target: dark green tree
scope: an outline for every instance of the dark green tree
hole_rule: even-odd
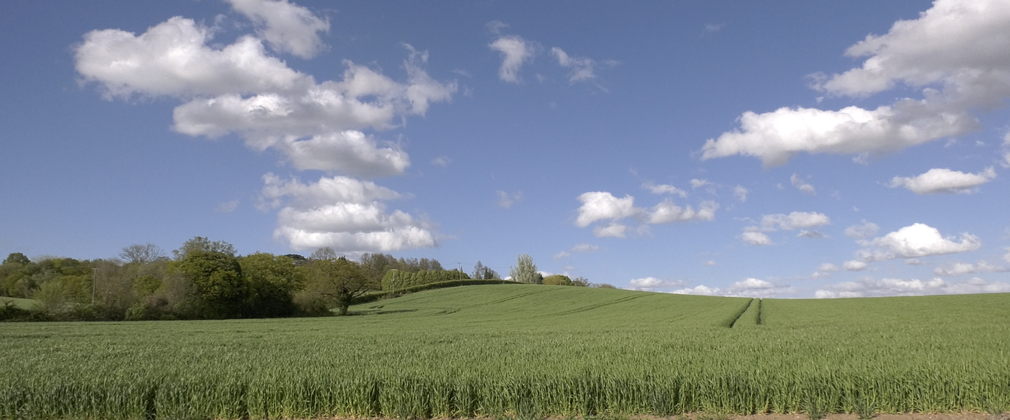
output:
[[[189,279],[193,283],[198,301],[196,316],[208,318],[236,318],[241,316],[243,312],[243,306],[248,296],[248,288],[238,259],[228,253],[213,251],[191,250],[176,264],[176,270]]]
[[[312,261],[308,268],[306,291],[320,297],[329,305],[338,309],[340,315],[346,315],[353,299],[365,293],[378,287],[375,281],[365,274],[358,264],[341,257],[336,259],[317,259]]]
[[[173,251],[174,259],[178,261],[184,258],[190,253],[195,251],[214,252],[225,254],[233,257],[237,254],[234,246],[229,243],[222,241],[211,241],[207,238],[198,236],[186,241],[179,249]]]
[[[3,264],[14,263],[26,265],[31,263],[30,259],[20,252],[10,253],[7,258],[3,262]]]
[[[277,256],[267,253],[256,253],[240,259],[240,265],[249,287],[249,294],[246,306],[246,316],[259,318],[266,317],[281,317],[293,315],[297,310],[293,301],[293,295],[304,287],[304,274],[296,265],[294,260],[286,256]]]

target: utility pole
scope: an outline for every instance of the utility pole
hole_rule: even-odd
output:
[[[97,268],[93,268],[93,282],[92,280],[93,285],[92,304],[93,306],[95,303],[96,294],[97,276]]]
[[[456,263],[459,265],[459,279],[461,282],[462,278],[462,267],[461,262]]]

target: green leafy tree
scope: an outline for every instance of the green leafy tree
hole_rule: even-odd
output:
[[[267,253],[256,253],[239,259],[243,274],[246,278],[249,289],[249,294],[246,306],[246,315],[250,317],[279,317],[292,315],[297,311],[293,299],[294,294],[304,286],[304,274],[296,265],[292,258],[285,256],[277,256]]]
[[[572,281],[568,276],[562,275],[551,275],[546,277],[542,279],[542,284],[547,285],[552,285],[569,286],[574,285]]]
[[[579,276],[574,279],[572,279],[572,284],[573,286],[582,287],[590,287],[592,284],[589,280],[584,277]]]
[[[198,236],[187,241],[178,249],[173,251],[174,260],[183,260],[189,253],[197,251],[222,253],[232,257],[236,256],[236,250],[232,244],[222,241],[211,241],[207,238]]]
[[[244,302],[248,296],[248,290],[238,258],[224,252],[193,250],[188,252],[184,258],[177,263],[176,270],[190,279],[195,287],[195,291],[200,303],[197,316],[213,318],[235,318],[241,316]]]
[[[20,252],[10,253],[7,258],[3,262],[3,264],[15,263],[25,265],[31,263],[30,259]]]
[[[532,257],[527,254],[520,254],[517,259],[517,265],[510,268],[510,275],[512,280],[523,283],[537,284],[541,283],[543,278],[537,271],[537,267],[533,262]]]
[[[344,258],[335,259],[317,259],[312,261],[308,268],[306,291],[320,297],[329,305],[338,309],[340,315],[346,315],[353,299],[362,295],[370,290],[375,289],[378,285],[365,274],[357,264]]]

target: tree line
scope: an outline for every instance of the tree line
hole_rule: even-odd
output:
[[[34,299],[39,302],[38,308],[24,309],[9,303],[0,305],[0,319],[45,320],[129,320],[259,318],[347,314],[349,306],[363,295],[389,289],[391,279],[398,278],[398,288],[457,278],[485,280],[500,279],[498,273],[478,261],[471,274],[446,269],[435,259],[397,258],[387,254],[364,254],[356,262],[340,256],[331,248],[320,248],[307,257],[297,254],[276,255],[261,252],[240,256],[230,243],[195,236],[169,255],[153,244],[133,245],[123,248],[118,258],[89,260],[47,257],[32,261],[21,253],[11,253],[0,265],[0,296]],[[597,287],[581,277],[574,279],[562,275],[542,276],[529,256],[523,254],[510,272],[512,280],[527,283]]]

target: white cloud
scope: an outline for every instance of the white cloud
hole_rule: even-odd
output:
[[[720,288],[711,288],[703,285],[699,285],[692,288],[684,288],[672,291],[671,293],[677,294],[698,295],[712,296],[719,295],[723,292]]]
[[[870,110],[852,107],[831,111],[803,108],[784,108],[765,114],[746,112],[740,117],[741,131],[723,133],[718,139],[709,140],[702,150],[704,159],[740,154],[758,157],[768,166],[783,164],[797,152],[878,155],[935,140],[967,133],[979,127],[979,123],[968,110],[1000,108],[1010,94],[1010,62],[1005,53],[1010,47],[1010,39],[1004,35],[1010,24],[1010,9],[1001,0],[984,0],[965,2],[954,0],[939,0],[916,20],[897,21],[887,34],[869,36],[849,48],[845,54],[851,57],[867,57],[861,66],[833,76],[820,75],[815,88],[833,95],[864,97],[903,85],[922,91],[923,100],[901,99],[892,105]]]
[[[409,115],[423,115],[431,103],[451,100],[457,84],[435,82],[423,69],[428,54],[408,47],[409,56],[404,62],[408,80],[402,84],[366,67],[347,62],[342,80],[317,83],[312,77],[292,70],[283,62],[266,54],[260,40],[251,36],[243,36],[233,44],[218,48],[209,46],[211,31],[189,19],[176,17],[150,28],[140,36],[117,30],[102,30],[89,32],[76,48],[76,68],[86,81],[99,83],[108,98],[128,98],[134,95],[174,97],[186,101],[174,110],[174,130],[188,135],[215,138],[234,132],[244,137],[248,146],[258,151],[273,147],[284,153],[297,169],[334,170],[357,176],[378,176],[401,174],[410,163],[406,153],[394,146],[379,146],[376,141],[357,130],[370,127],[379,130],[393,127],[394,120]],[[279,7],[295,14],[281,19],[296,18],[298,7],[287,3],[240,1],[236,7]]]
[[[990,264],[984,261],[981,261],[977,264],[956,262],[949,266],[945,267],[938,267],[934,269],[934,274],[941,277],[957,276],[965,274],[970,274],[988,272],[1005,272],[1010,271],[1007,267],[999,266]]]
[[[200,95],[245,94],[260,92],[283,92],[304,89],[313,84],[312,77],[289,69],[283,61],[266,55],[260,40],[250,36],[241,37],[236,42],[221,49],[214,49],[206,45],[211,37],[211,30],[185,18],[173,17],[167,21],[150,28],[140,37],[125,31],[113,29],[91,31],[84,36],[84,41],[75,48],[75,68],[87,81],[100,83],[107,98],[128,98],[133,95],[188,97]]]
[[[510,208],[514,204],[522,202],[523,198],[523,194],[521,190],[513,194],[508,194],[507,192],[499,190],[497,191],[498,199],[496,206],[504,208]]]
[[[386,252],[436,246],[437,242],[433,227],[425,221],[398,210],[388,213],[382,201],[399,198],[401,195],[387,188],[368,182],[346,177],[324,177],[314,184],[302,184],[297,178],[285,181],[271,173],[264,176],[264,187],[261,193],[260,208],[275,208],[283,206],[278,213],[278,226],[274,234],[275,238],[287,240],[292,248],[298,250],[328,246],[339,252]]]
[[[807,183],[796,174],[793,174],[790,179],[792,185],[802,192],[808,194],[816,194],[815,187]]]
[[[599,246],[595,245],[587,244],[577,244],[570,250],[573,252],[591,252],[599,250]]]
[[[903,99],[892,106],[882,106],[872,111],[852,106],[834,112],[808,108],[781,108],[775,111],[761,114],[747,111],[739,118],[741,130],[723,133],[716,139],[708,139],[700,152],[703,160],[738,155],[758,157],[766,167],[783,165],[796,153],[868,154],[879,155],[942,138],[963,134],[976,129],[977,120],[963,112],[941,112],[929,103]]]
[[[740,200],[742,202],[746,202],[748,195],[748,190],[745,188],[741,186],[736,186],[734,189],[734,196]]]
[[[878,238],[868,241],[861,241],[862,246],[875,249],[866,249],[861,252],[863,259],[867,261],[876,261],[897,258],[915,258],[938,255],[973,251],[982,247],[979,237],[963,232],[960,243],[951,238],[944,238],[937,229],[924,224],[916,223]]]
[[[839,271],[840,269],[839,267],[831,263],[822,263],[818,268],[811,276],[815,279],[828,276],[832,273]]]
[[[857,239],[864,239],[876,235],[879,230],[879,226],[863,219],[861,224],[848,227],[844,230],[844,235]]]
[[[1010,38],[1006,37],[1006,29],[1010,24],[1010,11],[1004,2],[997,0],[982,0],[967,2],[952,0],[939,0],[917,19],[896,22],[886,35],[871,35],[849,48],[845,54],[850,57],[868,57],[862,66],[827,78],[817,87],[829,93],[859,97],[888,90],[900,83],[912,87],[919,87],[937,84],[950,91],[952,95],[977,106],[992,106],[1006,96],[1010,83],[1007,77],[1010,64],[1005,52],[1010,49]]]
[[[715,211],[719,208],[718,204],[712,201],[704,201],[699,205],[699,210],[695,211],[690,205],[683,208],[679,207],[669,200],[665,200],[653,207],[649,215],[648,223],[653,224],[661,224],[697,220],[710,221],[714,219],[715,215]]]
[[[907,265],[909,265],[916,266],[921,265],[924,263],[922,261],[916,258],[910,258],[912,259],[907,259],[903,262]]]
[[[571,254],[565,251],[561,251],[552,256],[553,261],[554,260],[558,260],[570,256]]]
[[[703,186],[709,185],[712,183],[707,180],[701,179],[691,179],[690,182],[692,189],[696,189]]]
[[[844,262],[843,266],[846,271],[861,271],[865,270],[869,265],[865,262],[857,260],[852,260]]]
[[[587,192],[579,196],[578,199],[582,204],[578,211],[579,213],[575,223],[579,227],[585,227],[596,221],[609,219],[614,221],[640,214],[641,210],[634,207],[634,198],[628,194],[623,198],[617,198],[608,192]]]
[[[752,245],[772,245],[772,241],[768,236],[763,233],[754,231],[746,231],[742,233],[741,238],[746,242]]]
[[[595,60],[589,58],[570,56],[559,47],[552,47],[551,52],[558,61],[559,65],[566,68],[570,68],[569,78],[569,82],[573,84],[578,82],[582,82],[594,79],[596,76],[594,72],[594,68],[596,64]]]
[[[399,83],[369,68],[348,62],[341,81],[329,81],[282,93],[270,92],[246,97],[234,92],[207,99],[199,98],[177,107],[174,112],[175,130],[188,135],[215,138],[231,132],[241,133],[250,146],[259,150],[298,138],[309,136],[370,127],[377,130],[392,128],[395,119],[410,115],[424,115],[431,103],[449,101],[457,89],[455,82],[445,84],[434,81],[422,68],[427,59],[427,54],[410,49],[411,53],[404,63],[408,76],[407,83]]]
[[[839,267],[831,263],[824,263],[819,266],[817,270],[821,272],[834,272],[839,271]]]
[[[806,229],[830,224],[830,218],[824,214],[813,212],[792,212],[788,215],[782,214],[763,215],[760,224],[761,229],[771,231],[780,229],[783,230]]]
[[[780,285],[764,280],[753,278],[747,278],[747,279],[733,283],[726,289],[717,288],[712,288],[702,285],[691,288],[684,288],[672,291],[671,293],[680,294],[720,296],[729,296],[761,298],[772,297],[795,294],[795,289],[786,285]]]
[[[704,28],[704,32],[709,33],[715,33],[721,31],[721,29],[726,25],[724,24],[720,24],[706,23]]]
[[[602,238],[603,237],[609,237],[624,238],[627,230],[627,226],[615,222],[609,224],[604,226],[596,226],[593,230],[594,236]]]
[[[308,9],[289,3],[285,0],[228,0],[235,10],[244,15],[254,23],[258,35],[263,39],[276,51],[287,52],[302,58],[310,58],[324,47],[322,40],[318,37],[318,32],[328,32],[330,27],[328,21],[317,17]]]
[[[683,287],[683,281],[677,280],[664,280],[651,277],[630,280],[630,285],[633,290],[652,291],[659,289],[666,289],[676,287]]]
[[[647,182],[642,185],[642,188],[648,189],[651,193],[659,195],[664,194],[674,194],[678,195],[683,198],[686,198],[687,194],[686,192],[675,187],[675,186],[663,184],[657,185],[651,182]]]
[[[369,177],[396,175],[402,174],[410,164],[408,154],[395,145],[390,144],[380,147],[374,139],[355,129],[347,131],[318,135],[302,140],[287,138],[278,143],[274,147],[284,152],[294,167],[300,170],[312,170],[337,171],[356,176]]]
[[[718,263],[714,260],[710,260],[702,262],[703,265],[710,266],[716,266],[717,264]]]
[[[1006,253],[1003,257],[1003,259],[1009,263],[1010,263],[1010,248],[1008,248],[1006,249]]]
[[[828,286],[815,292],[815,298],[835,298],[858,297],[931,295],[945,294],[1000,293],[1010,292],[1010,284],[999,282],[988,282],[976,277],[971,279],[959,282],[949,282],[939,278],[924,281],[917,279],[900,279],[886,278],[879,280],[872,278],[864,278],[857,281],[840,283]]]
[[[709,221],[713,220],[719,205],[712,201],[702,201],[697,210],[690,206],[680,207],[667,199],[650,209],[639,208],[634,206],[634,197],[627,195],[623,198],[618,198],[607,192],[589,192],[581,194],[578,199],[582,204],[578,210],[578,215],[574,224],[579,227],[586,227],[595,222],[603,220],[610,220],[610,224],[606,226],[597,226],[594,230],[594,234],[598,237],[608,236],[615,237],[624,237],[627,227],[617,222],[630,216],[640,223],[651,224],[663,224],[676,222],[699,221]],[[635,231],[640,234],[646,234],[649,229],[647,225],[640,225]]]
[[[449,157],[445,156],[440,156],[435,158],[430,162],[433,166],[447,167],[452,161]]]
[[[903,187],[918,194],[955,193],[971,193],[980,185],[993,180],[996,176],[995,170],[991,166],[978,174],[965,173],[944,168],[935,168],[915,177],[894,177],[889,186],[893,188],[898,187]]]
[[[536,45],[518,36],[511,35],[499,37],[489,45],[490,48],[497,51],[501,54],[503,60],[499,70],[499,78],[505,82],[518,83],[522,80],[518,74],[523,64],[532,60],[536,49]]]

